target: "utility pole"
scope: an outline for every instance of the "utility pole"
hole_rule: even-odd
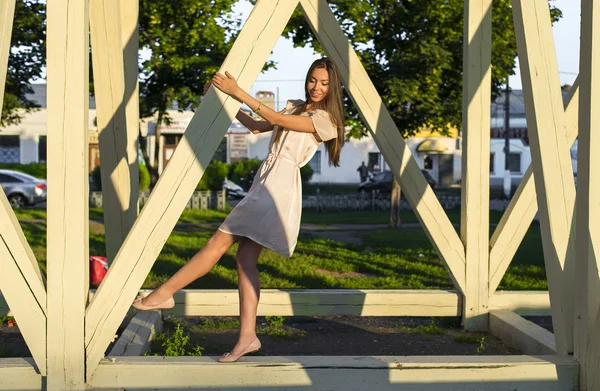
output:
[[[276,90],[276,111],[280,112],[279,106],[280,102],[279,97],[280,97],[279,92],[279,88],[277,85]]]
[[[506,199],[510,199],[511,187],[511,178],[509,161],[510,151],[510,126],[509,122],[510,118],[510,96],[511,92],[509,85],[509,80],[507,76],[505,95],[504,116],[504,132],[505,144],[504,148],[505,162],[505,168],[503,186]]]

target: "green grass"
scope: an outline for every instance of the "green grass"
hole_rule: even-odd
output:
[[[328,239],[301,234],[294,256],[288,259],[268,250],[263,252],[259,261],[261,287],[275,289],[298,288],[325,289],[329,288],[352,289],[454,289],[451,280],[423,230],[419,229],[404,229],[400,230],[383,229],[358,231],[353,234],[361,239],[363,244],[347,245]],[[214,232],[214,228],[203,228],[193,224],[177,226],[169,238],[143,284],[143,288],[153,288],[163,283],[203,247]],[[500,289],[531,290],[547,290],[539,224],[533,223],[500,285]],[[233,245],[225,254],[217,265],[205,276],[189,285],[189,289],[237,289],[237,274],[235,260],[237,245]],[[46,272],[46,224],[42,221],[23,221],[21,225],[42,270]],[[208,211],[184,211],[180,222],[192,223],[219,222],[226,216],[226,212]],[[90,238],[90,255],[105,255],[104,235],[91,233]],[[367,213],[314,215],[330,217],[329,222],[338,221],[368,219]],[[358,273],[356,278],[341,277],[321,272],[321,270],[342,273]],[[30,220],[31,210],[17,212],[19,219]],[[491,213],[492,224],[500,220],[501,213]],[[449,214],[452,221],[461,219],[457,211]],[[42,211],[35,211],[36,219],[43,219],[46,214]],[[90,210],[90,215],[101,216],[102,210]],[[312,215],[304,214],[309,220]]]

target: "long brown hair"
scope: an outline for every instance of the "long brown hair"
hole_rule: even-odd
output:
[[[315,102],[312,108],[313,110],[320,109],[326,111],[330,116],[331,121],[337,129],[337,137],[333,139],[324,142],[328,153],[329,160],[329,164],[338,167],[341,149],[344,143],[344,116],[342,98],[341,79],[339,70],[335,63],[326,56],[313,62],[310,67],[306,75],[305,82],[305,103],[295,107],[291,114],[298,115],[305,111],[307,105],[310,101],[310,95],[306,87],[314,69],[319,68],[323,68],[327,70],[329,77],[329,87],[328,92],[324,99],[319,102]],[[277,143],[280,139],[282,133],[280,128],[273,143]]]

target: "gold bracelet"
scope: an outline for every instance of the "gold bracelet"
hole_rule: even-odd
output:
[[[260,111],[262,104],[262,102],[259,102],[259,105],[257,109],[253,111],[256,113],[258,113]]]

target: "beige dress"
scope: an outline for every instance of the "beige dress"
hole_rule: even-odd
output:
[[[269,146],[270,153],[260,166],[249,191],[242,201],[237,204],[219,228],[223,232],[248,238],[263,246],[272,250],[285,257],[291,257],[297,243],[300,225],[302,205],[302,194],[300,168],[309,162],[317,150],[320,143],[315,137],[314,133],[297,132],[284,129],[279,142],[274,144],[277,131],[273,131]],[[326,141],[337,137],[337,131],[326,111],[317,110],[300,114],[312,118],[314,126],[321,140]],[[301,100],[287,101],[285,114],[290,113],[295,106],[305,103]]]

